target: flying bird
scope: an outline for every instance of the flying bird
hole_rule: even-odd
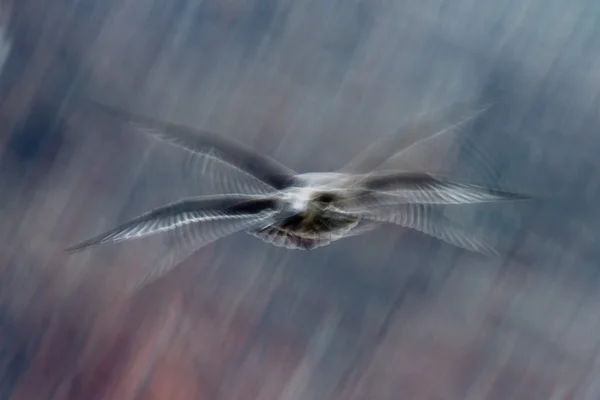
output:
[[[245,232],[273,245],[287,248],[308,250],[327,245],[342,238],[367,232],[384,224],[396,224],[419,231],[461,248],[485,254],[498,254],[493,247],[445,217],[436,207],[445,205],[526,200],[529,196],[470,183],[458,182],[434,173],[385,169],[387,157],[379,155],[386,145],[381,143],[336,172],[297,173],[272,158],[236,141],[186,126],[136,114],[104,104],[93,102],[96,106],[113,116],[123,119],[136,129],[171,145],[179,147],[194,156],[205,160],[199,171],[208,179],[214,179],[225,194],[187,198],[152,210],[97,236],[66,249],[71,252],[107,243],[115,243],[162,233],[183,236],[197,248],[236,232]],[[466,113],[453,109],[436,119],[422,119],[405,126],[405,143],[399,154],[428,138],[460,127],[480,113]],[[431,135],[417,140],[415,133],[428,129]],[[448,125],[447,113],[455,120]]]

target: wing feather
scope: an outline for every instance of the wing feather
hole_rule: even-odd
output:
[[[445,216],[440,211],[429,205],[417,204],[407,204],[399,208],[394,208],[380,209],[364,213],[362,216],[369,220],[391,223],[410,228],[448,243],[454,246],[486,255],[492,255],[497,256],[499,253],[494,247],[481,238],[471,234],[462,227]]]
[[[530,196],[511,192],[487,188],[483,186],[467,183],[461,183],[424,173],[391,172],[391,173],[365,175],[354,187],[355,195],[336,203],[335,206],[348,212],[357,212],[364,208],[407,203],[422,204],[461,204],[505,201],[528,200],[533,199]]]
[[[459,130],[475,119],[489,108],[489,105],[475,108],[471,102],[461,102],[441,109],[433,113],[423,114],[404,125],[395,133],[374,141],[372,145],[358,155],[343,167],[339,172],[365,173],[378,169],[389,163],[392,159],[396,160],[408,154],[415,146]]]
[[[196,236],[194,240],[202,239],[202,244],[206,244],[206,240],[212,241],[226,235],[245,228],[274,214],[277,200],[266,197],[237,196],[209,196],[181,200],[152,210],[118,226],[104,233],[70,247],[65,250],[71,252],[79,251],[94,246],[106,243],[115,243],[144,237],[165,232],[190,231]]]
[[[270,157],[262,154],[241,143],[210,132],[200,130],[180,124],[154,119],[150,117],[132,113],[116,107],[88,99],[95,107],[111,115],[129,122],[135,129],[158,139],[179,147],[189,152],[206,157],[228,164],[243,174],[267,184],[276,189],[280,190],[290,185],[294,180],[296,173]]]

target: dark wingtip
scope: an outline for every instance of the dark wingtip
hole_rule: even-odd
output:
[[[98,239],[97,238],[93,238],[68,247],[63,250],[65,252],[69,254],[71,254],[83,251],[95,246],[103,243],[102,241],[98,241]]]
[[[95,110],[101,111],[109,114],[113,116],[115,115],[120,116],[125,116],[125,111],[117,106],[101,101],[90,96],[82,96],[81,101],[89,107],[93,108]]]
[[[493,191],[491,192],[507,201],[534,201],[539,199],[535,196],[529,194],[499,190],[491,190]]]
[[[84,97],[82,100],[92,109],[100,112],[112,118],[117,118],[129,124],[141,124],[160,125],[160,126],[172,124],[171,122],[159,120],[153,117],[134,111],[130,111],[123,105],[119,105],[105,102],[92,97]],[[155,136],[160,138],[160,134]]]
[[[62,250],[64,251],[64,252],[68,254],[72,254],[80,252],[90,247],[91,245],[92,244],[81,243],[83,244],[79,244],[73,245]]]

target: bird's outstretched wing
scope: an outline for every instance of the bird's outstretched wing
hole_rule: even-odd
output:
[[[97,236],[70,247],[65,250],[71,252],[79,251],[94,246],[106,243],[114,243],[133,239],[137,239],[156,234],[163,233],[175,234],[179,239],[193,242],[195,247],[200,247],[220,238],[252,226],[275,214],[277,207],[277,200],[269,197],[241,196],[225,195],[227,196],[210,196],[186,199],[169,204],[152,210]]]
[[[215,134],[172,122],[161,121],[150,117],[132,113],[116,107],[93,100],[87,99],[90,104],[114,117],[127,121],[138,130],[195,154],[204,156],[228,164],[249,177],[257,180],[261,183],[265,183],[277,190],[281,190],[293,183],[296,173],[273,159],[256,151],[241,143]]]
[[[391,173],[371,174],[360,177],[354,185],[357,194],[347,199],[336,202],[333,206],[343,211],[356,212],[372,207],[409,203],[418,204],[460,204],[524,200],[533,199],[526,195],[505,191],[487,188],[483,186],[467,183],[461,183],[449,180],[445,178],[425,173],[401,172],[389,172]]]
[[[395,134],[386,136],[373,142],[373,144],[359,154],[342,168],[338,172],[355,173],[367,173],[385,166],[386,169],[397,168],[391,165],[410,155],[411,149],[418,145],[433,141],[437,138],[446,136],[461,129],[489,108],[489,106],[474,107],[472,102],[462,102],[444,108],[436,112],[419,116],[414,120],[402,126]],[[478,152],[468,137],[463,137],[459,146],[467,146],[473,151]]]
[[[454,246],[478,253],[491,256],[496,256],[500,254],[494,247],[481,238],[471,234],[462,227],[445,216],[442,212],[431,205],[419,204],[404,204],[400,207],[387,207],[376,209],[363,213],[362,217],[369,220],[395,224],[413,229],[446,242]]]
[[[187,152],[183,167],[183,176],[192,180],[193,185],[198,185],[206,193],[233,194],[240,193],[254,195],[267,195],[277,190],[274,187],[264,182],[235,166],[225,162],[219,158],[210,155],[191,152]]]

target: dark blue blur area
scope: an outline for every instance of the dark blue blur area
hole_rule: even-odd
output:
[[[3,0],[0,4],[0,360],[0,399],[170,399],[396,400],[400,399],[547,400],[600,399],[600,133],[600,6],[590,0],[471,1],[467,0]],[[209,189],[189,171],[185,152],[155,142],[90,107],[86,97],[119,105],[132,111],[216,132],[264,152],[298,172],[329,171],[341,167],[377,139],[392,135],[415,117],[460,102],[492,106],[463,132],[482,153],[463,147],[421,147],[412,160],[423,166],[442,164],[453,176],[492,183],[537,197],[534,202],[449,208],[447,215],[503,249],[500,258],[488,258],[467,252],[408,229],[390,226],[307,252],[273,247],[241,232],[201,249],[164,277],[135,293],[127,285],[147,273],[161,253],[160,247],[137,242],[69,256],[63,248],[153,208]]]

